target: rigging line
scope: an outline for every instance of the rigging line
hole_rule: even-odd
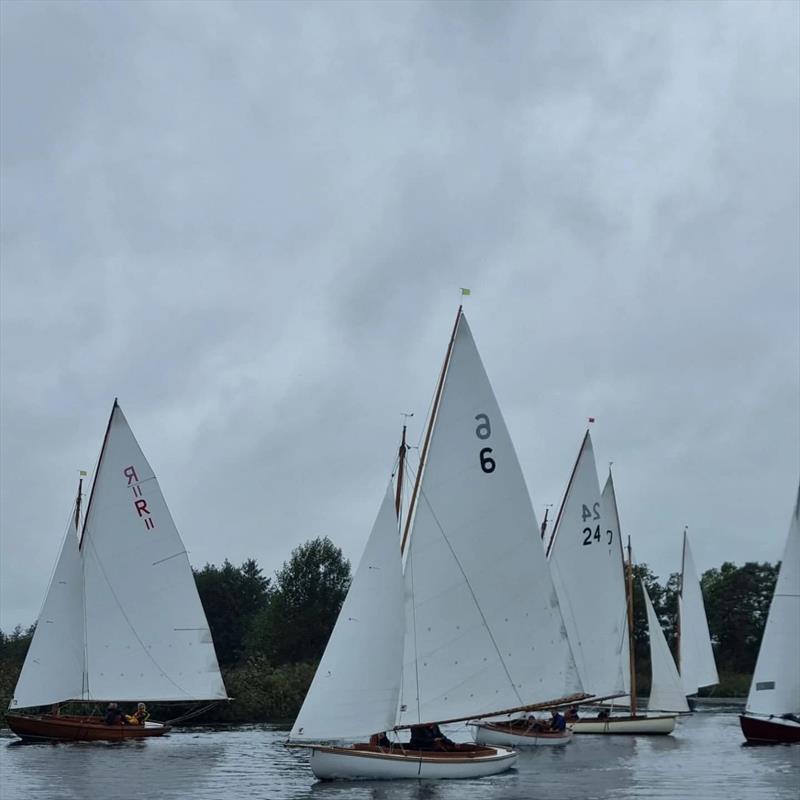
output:
[[[510,674],[509,670],[486,619],[482,609],[478,602],[472,587],[451,543],[437,517],[430,503],[424,490],[420,489],[420,494],[425,500],[427,506],[431,514],[463,577],[474,603],[502,665],[511,686],[521,705],[525,705]]]
[[[410,565],[407,562],[407,568],[410,566],[411,572],[410,571],[411,583],[413,632],[414,652],[415,685],[416,691],[417,723],[421,722],[420,690],[419,685],[419,665],[417,643],[416,605],[414,601],[414,584],[413,561],[410,547],[408,557],[411,561]]]
[[[191,699],[191,694],[173,680],[154,658],[140,637],[127,614],[116,593],[108,577],[93,541],[89,538],[88,542],[103,575],[114,599],[122,615],[134,636],[140,645],[143,651],[161,673],[171,683],[181,692]]]

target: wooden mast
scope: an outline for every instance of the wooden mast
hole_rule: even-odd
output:
[[[541,527],[541,539],[544,540],[545,535],[547,527],[549,507],[550,507],[548,504],[545,508],[545,513],[543,521]]]
[[[80,530],[80,512],[81,508],[82,488],[82,484],[83,480],[80,476],[76,501],[75,510],[75,524],[76,530]]]
[[[630,537],[629,535],[627,549],[628,553],[627,572],[628,627],[629,631],[630,684],[631,716],[635,718],[637,707],[636,675],[635,670],[635,648],[633,618],[633,595],[632,562]]]
[[[408,509],[401,544],[401,553],[404,552],[414,512],[428,451],[433,429],[436,419],[446,376],[450,361],[463,306],[459,305],[456,318],[436,391],[424,442],[410,503]]]

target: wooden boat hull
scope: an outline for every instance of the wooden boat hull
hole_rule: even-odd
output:
[[[145,726],[133,725],[106,725],[101,717],[81,716],[28,715],[6,714],[6,721],[12,731],[23,740],[30,741],[116,741],[128,739],[160,736],[170,731],[170,726],[155,722],[147,722]]]
[[[481,745],[509,747],[552,746],[564,746],[572,741],[574,735],[569,729],[562,732],[550,732],[526,730],[521,726],[512,726],[501,723],[471,723],[474,741]]]
[[[744,714],[739,717],[742,731],[748,743],[761,744],[800,743],[800,723],[776,717],[760,717]]]
[[[604,720],[594,719],[581,719],[568,724],[575,734],[635,735],[667,735],[673,733],[677,714],[665,714],[649,716],[641,715],[633,716],[613,716]]]
[[[366,779],[373,780],[396,779],[455,779],[478,778],[501,773],[515,765],[518,753],[501,748],[487,748],[465,745],[461,745],[459,750],[454,752],[418,751],[401,750],[398,746],[388,749],[357,746],[351,747],[329,747],[323,746],[311,748],[310,765],[315,776],[323,780],[343,780]]]

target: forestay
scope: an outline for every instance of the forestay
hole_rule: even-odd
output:
[[[89,700],[136,700],[171,701],[227,698],[207,622],[198,594],[188,557],[153,472],[134,437],[119,406],[115,402],[88,508],[81,545],[84,567],[86,662],[88,685],[82,697]]]
[[[366,737],[376,732],[389,730],[394,727],[400,689],[404,634],[403,583],[397,519],[390,485],[385,496],[352,583],[321,661],[290,735],[293,741],[315,741]]]
[[[471,717],[551,700],[582,691],[538,532],[538,527],[518,459],[464,316],[460,314],[423,472],[405,564],[406,640],[399,725]]]
[[[649,634],[652,676],[648,710],[680,712],[690,712],[688,706],[678,671],[646,588],[642,582],[642,590],[646,606]]]
[[[587,429],[557,520],[550,548],[550,567],[576,663],[584,689],[599,697],[618,696],[629,691],[628,670],[622,665],[628,661],[627,646],[627,609],[621,543],[611,476],[607,482],[601,498],[591,438]]]
[[[82,697],[84,670],[83,658],[84,652],[82,567],[78,547],[77,531],[73,518],[62,544],[60,553],[25,661],[18,680],[10,707],[15,709],[54,704],[68,698]]]
[[[753,714],[778,715],[789,713],[800,714],[800,487],[798,495],[764,632],[747,702],[746,711]]]
[[[701,587],[687,535],[684,531],[681,591],[679,598],[680,632],[679,647],[679,662],[681,678],[686,696],[696,694],[699,688],[713,685],[719,682],[702,595]]]

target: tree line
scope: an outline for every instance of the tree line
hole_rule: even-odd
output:
[[[294,550],[286,563],[269,578],[254,559],[247,559],[238,567],[225,560],[220,567],[210,563],[194,571],[197,588],[205,610],[228,693],[234,701],[217,705],[199,719],[208,722],[244,722],[292,720],[298,711],[334,625],[351,580],[351,566],[340,550],[327,537],[310,540]],[[739,567],[727,561],[718,569],[706,570],[701,581],[721,683],[713,692],[721,696],[739,696],[747,694],[779,566],[751,562]],[[670,645],[674,648],[676,627],[679,574],[671,574],[663,586],[645,564],[634,566],[634,620],[637,681],[642,695],[649,691],[650,669],[646,616],[640,581],[645,583]],[[35,627],[18,626],[11,633],[0,632],[0,701],[6,709]],[[178,716],[174,709],[154,709],[161,719]]]

